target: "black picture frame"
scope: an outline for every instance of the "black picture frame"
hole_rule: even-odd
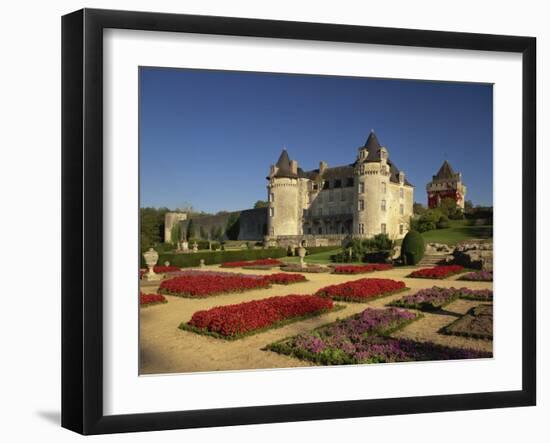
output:
[[[525,37],[371,27],[207,16],[83,9],[64,16],[62,24],[62,426],[82,434],[97,434],[343,418],[526,406],[536,405],[536,105],[536,38]],[[106,416],[103,412],[102,271],[103,255],[103,149],[102,145],[103,131],[103,30],[108,28],[310,40],[506,52],[522,54],[523,79],[522,116],[523,225],[522,304],[522,390],[493,392],[299,404],[290,404]]]

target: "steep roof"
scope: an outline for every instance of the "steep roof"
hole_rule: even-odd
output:
[[[278,169],[274,177],[289,177],[293,178],[297,177],[297,174],[293,173],[290,166],[290,159],[286,149],[283,149],[279,158],[276,164],[277,169]]]
[[[380,157],[380,150],[382,147],[373,129],[371,131],[365,143],[361,148],[367,149],[368,153],[366,160],[368,162],[379,162],[381,158]]]
[[[447,160],[445,160],[435,177],[435,178],[440,179],[452,179],[455,175],[454,171],[451,166]]]

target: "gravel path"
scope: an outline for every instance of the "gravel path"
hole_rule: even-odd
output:
[[[477,282],[455,281],[459,276],[454,276],[447,280],[405,278],[414,268],[396,268],[391,270],[359,275],[305,274],[309,281],[288,286],[276,285],[269,289],[255,290],[243,293],[214,296],[209,298],[195,300],[170,296],[166,296],[169,303],[140,309],[140,373],[148,374],[268,368],[278,368],[308,366],[307,362],[274,353],[260,350],[266,345],[274,341],[311,330],[319,326],[361,311],[368,307],[383,307],[391,301],[422,288],[435,286],[446,287],[468,287],[474,289],[492,288],[492,282]],[[180,330],[178,325],[189,320],[194,312],[212,307],[265,298],[276,295],[299,294],[311,294],[322,287],[356,279],[375,278],[390,278],[405,281],[409,291],[382,298],[366,303],[336,303],[345,305],[345,309],[288,325],[234,341],[227,341]],[[452,346],[465,347],[488,351],[492,351],[492,341],[438,334],[438,330],[481,302],[458,300],[445,307],[445,313],[425,313],[425,317],[396,332],[394,336],[434,342]],[[202,269],[253,274],[267,274],[279,272],[275,267],[272,271],[233,269],[221,269],[216,264]],[[142,292],[149,293],[156,292],[158,285],[142,287]]]

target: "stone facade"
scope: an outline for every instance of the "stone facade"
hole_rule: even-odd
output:
[[[388,150],[379,143],[375,133],[371,132],[364,146],[360,147],[355,162],[344,166],[330,167],[323,161],[319,163],[319,168],[311,171],[303,171],[295,160],[290,159],[286,150],[282,152],[278,162],[270,168],[267,188],[269,204],[267,222],[267,242],[281,238],[328,237],[332,236],[368,238],[381,233],[386,233],[393,239],[403,238],[408,231],[410,218],[413,214],[414,188],[405,178],[405,173],[399,170],[389,158]]]
[[[462,181],[461,173],[455,173],[450,164],[445,160],[437,174],[432,177],[432,181],[428,183],[426,188],[428,196],[428,207],[431,209],[438,207],[443,199],[450,198],[454,200],[459,208],[464,209],[465,198],[466,194],[466,187]]]
[[[164,233],[164,239],[165,243],[170,243],[179,241],[181,239],[172,239],[172,228],[178,223],[187,219],[187,214],[185,213],[173,212],[169,212],[165,214]]]

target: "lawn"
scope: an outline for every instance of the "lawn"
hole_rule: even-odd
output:
[[[445,229],[440,229],[428,231],[421,234],[426,242],[427,243],[443,243],[453,245],[462,241],[473,239],[491,239],[493,236],[493,225],[468,226],[467,220],[453,220],[450,227]]]

